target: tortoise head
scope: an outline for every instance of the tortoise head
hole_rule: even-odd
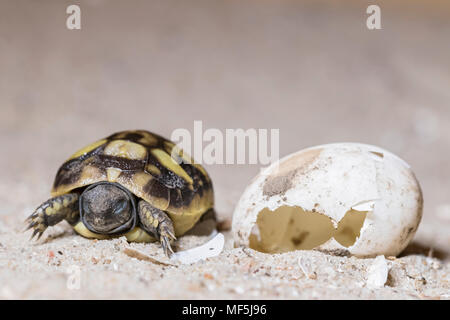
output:
[[[136,211],[135,198],[127,189],[116,183],[104,182],[100,182],[87,187],[80,197],[80,213],[82,221],[87,228],[92,232],[100,234],[119,234],[127,231],[131,229],[135,226],[137,216]]]

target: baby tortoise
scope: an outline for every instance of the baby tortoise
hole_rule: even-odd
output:
[[[128,241],[147,242],[159,240],[167,257],[173,253],[170,242],[190,230],[204,214],[213,212],[214,197],[212,183],[205,169],[196,163],[172,142],[148,131],[139,130],[120,132],[91,144],[72,155],[59,169],[56,175],[51,193],[52,198],[41,204],[27,220],[29,224],[27,229],[34,229],[31,239],[38,234],[38,240],[47,228],[64,220],[68,221],[78,234],[88,238],[107,239],[124,235]]]

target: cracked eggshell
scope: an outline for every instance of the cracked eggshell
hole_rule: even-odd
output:
[[[287,156],[264,170],[254,178],[241,197],[234,211],[232,229],[235,246],[251,246],[250,240],[251,234],[261,241],[261,237],[266,237],[266,241],[278,241],[282,235],[277,237],[276,233],[287,233],[292,220],[285,215],[270,220],[268,229],[262,234],[257,223],[258,215],[263,211],[272,214],[279,208],[300,208],[309,213],[325,215],[331,220],[332,230],[329,237],[313,249],[339,254],[349,254],[361,257],[371,257],[379,255],[396,256],[405,248],[414,235],[421,220],[423,203],[422,192],[413,172],[407,163],[393,154],[379,147],[355,143],[337,143],[308,148]],[[337,236],[333,232],[339,229],[339,223],[349,211],[366,214],[351,245],[346,246],[337,241]],[[289,237],[302,240],[300,235],[295,235],[295,229],[289,231]],[[280,252],[299,249],[294,244],[292,248],[278,250]],[[324,227],[320,226],[307,232],[309,233]],[[292,210],[289,217],[298,213]],[[268,252],[277,252],[276,245],[273,250]]]

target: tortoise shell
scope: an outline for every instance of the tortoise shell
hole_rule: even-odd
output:
[[[59,168],[54,181],[52,192],[52,196],[58,196],[100,181],[116,182],[126,188],[136,196],[145,200],[155,207],[166,212],[173,221],[176,235],[181,235],[193,227],[201,215],[213,207],[214,201],[212,182],[204,168],[195,162],[172,142],[158,135],[142,130],[126,131],[113,134],[106,138],[93,143],[75,153]]]

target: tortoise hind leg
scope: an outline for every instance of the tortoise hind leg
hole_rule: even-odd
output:
[[[144,230],[145,230],[157,238],[160,242],[166,255],[169,257],[174,253],[171,247],[170,240],[176,240],[173,223],[169,216],[165,212],[154,207],[144,200],[140,200],[138,206],[138,211],[140,219],[142,225]]]
[[[65,219],[71,224],[73,224],[79,220],[79,206],[78,202],[79,196],[77,193],[69,193],[52,198],[41,204],[26,220],[29,224],[26,230],[32,229],[34,230],[30,240],[38,234],[38,239],[40,238],[47,227],[55,225]]]

